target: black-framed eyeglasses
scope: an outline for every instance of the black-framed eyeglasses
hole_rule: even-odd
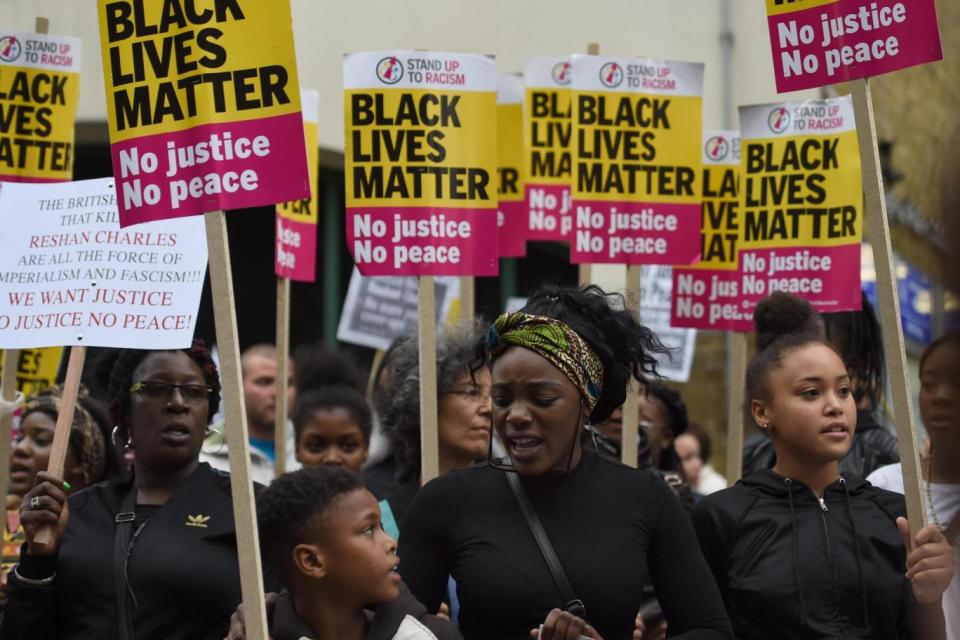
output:
[[[131,394],[138,393],[146,397],[157,399],[166,399],[172,396],[174,390],[179,389],[183,398],[187,400],[207,400],[214,390],[211,386],[193,383],[183,384],[177,384],[160,381],[142,381],[132,385],[129,390]]]

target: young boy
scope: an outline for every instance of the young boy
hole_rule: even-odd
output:
[[[377,502],[355,474],[340,467],[320,466],[283,474],[258,495],[257,506],[261,544],[266,562],[280,578],[287,590],[276,603],[272,616],[271,633],[272,640],[460,640],[461,636],[449,622],[428,614],[402,583],[397,569],[396,542],[382,530]]]

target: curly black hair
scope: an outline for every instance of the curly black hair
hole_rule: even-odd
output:
[[[342,467],[315,466],[281,475],[257,494],[256,503],[261,552],[266,562],[281,578],[290,589],[290,550],[302,541],[308,524],[316,518],[322,518],[343,496],[365,486],[357,475]]]
[[[603,422],[625,401],[627,384],[631,375],[644,385],[649,375],[659,380],[656,355],[669,352],[652,330],[640,324],[634,314],[627,310],[624,298],[621,294],[608,293],[594,284],[580,288],[549,285],[541,288],[529,298],[522,312],[550,317],[565,323],[587,343],[600,359],[604,370],[604,380],[599,399],[589,418],[592,424]]]
[[[377,407],[378,415],[385,432],[390,439],[396,462],[396,477],[401,482],[418,479],[420,474],[420,385],[418,340],[416,334],[399,339],[392,345],[386,388]],[[437,340],[437,394],[442,394],[451,391],[463,374],[472,375],[471,367],[477,343],[484,334],[486,326],[477,321],[446,328]]]
[[[885,382],[885,358],[883,346],[882,330],[872,307],[866,295],[862,293],[862,307],[860,311],[829,313],[822,316],[826,336],[843,360],[854,383],[853,388],[854,398],[859,407],[864,400],[868,410],[873,411],[882,407],[883,393]]]
[[[208,400],[208,414],[207,419],[209,424],[219,409],[220,404],[221,386],[217,367],[209,351],[202,340],[195,339],[189,349],[151,350],[125,349],[120,352],[113,366],[108,387],[110,399],[109,408],[111,418],[120,431],[126,432],[130,405],[130,387],[134,384],[133,375],[135,371],[144,360],[153,353],[183,351],[201,368],[206,384],[213,389]]]
[[[296,349],[293,355],[294,367],[294,379],[298,392],[329,386],[347,386],[364,391],[365,379],[356,363],[347,354],[329,347],[321,342],[315,342],[302,345]]]
[[[294,425],[296,442],[299,442],[301,433],[304,426],[309,420],[313,413],[320,410],[343,408],[360,427],[364,440],[369,443],[372,425],[372,420],[370,408],[363,394],[355,388],[341,385],[310,389],[297,395],[293,408],[291,417]]]

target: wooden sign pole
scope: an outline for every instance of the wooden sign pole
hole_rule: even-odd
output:
[[[745,391],[745,382],[747,355],[747,334],[734,332],[729,334],[728,347],[728,385],[726,462],[725,477],[731,487],[742,475],[743,448],[744,436],[744,423],[742,407]]]
[[[578,283],[580,287],[588,286],[592,281],[592,269],[591,264],[580,264],[578,267]],[[587,44],[586,51],[587,55],[599,55],[599,43],[592,42]],[[575,215],[575,212],[571,212],[571,215]],[[627,426],[625,422],[623,426]]]
[[[907,379],[907,367],[892,250],[878,150],[875,122],[869,81],[865,79],[852,82],[853,101],[861,160],[865,206],[865,220],[869,240],[873,248],[876,273],[877,298],[882,322],[883,342],[891,388],[893,417],[897,431],[907,508],[911,531],[915,535],[926,522],[926,509],[922,498],[918,451],[913,411]]]
[[[47,472],[59,478],[63,478],[63,469],[69,444],[69,438],[76,406],[78,392],[86,354],[86,347],[80,346],[73,346],[70,350],[67,370],[61,398],[61,403],[56,422],[54,438],[48,463]],[[33,539],[35,543],[47,545],[53,543],[53,531],[48,528],[40,530]]]
[[[264,601],[264,591],[251,470],[247,422],[242,384],[230,255],[224,211],[215,211],[204,215],[207,236],[211,284],[217,341],[220,357],[220,374],[224,401],[225,431],[228,447],[228,454],[241,584],[245,618],[246,637],[251,640],[268,640],[268,629]]]
[[[418,280],[418,303],[419,311],[418,334],[419,356],[420,400],[421,476],[422,485],[439,475],[439,449],[437,403],[436,340],[436,324],[434,276],[420,276]]]
[[[625,466],[638,467],[639,413],[639,399],[640,387],[638,382],[631,377],[628,381],[625,401],[622,408],[621,461]],[[641,308],[642,267],[638,265],[628,265],[626,269],[626,279],[625,296],[628,309],[639,321]]]
[[[460,321],[464,323],[472,322],[476,314],[475,289],[475,278],[471,276],[460,276]]]
[[[277,277],[276,340],[277,363],[275,385],[276,400],[275,405],[275,432],[274,436],[275,454],[275,475],[279,476],[286,471],[287,447],[287,430],[289,409],[287,399],[289,380],[288,372],[290,359],[289,321],[290,315],[290,299],[291,279],[283,277]]]

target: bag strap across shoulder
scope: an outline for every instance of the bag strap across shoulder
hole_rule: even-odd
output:
[[[582,619],[586,619],[586,609],[584,603],[574,595],[574,591],[567,577],[540,521],[521,484],[518,473],[511,471],[505,471],[507,479],[517,501],[564,602],[564,610]]]
[[[121,502],[119,511],[114,518],[116,523],[113,556],[113,568],[118,620],[118,636],[120,640],[134,640],[132,618],[129,599],[127,595],[126,562],[135,515],[136,486],[132,484],[130,488],[125,494]]]

